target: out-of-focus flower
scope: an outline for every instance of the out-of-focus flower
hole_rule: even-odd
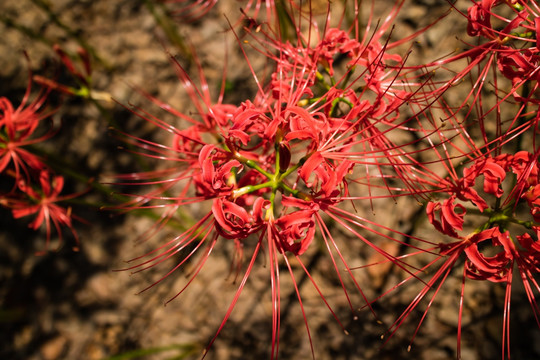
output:
[[[51,137],[54,133],[52,128],[47,131],[43,134],[36,136],[36,132],[39,125],[53,113],[44,108],[47,98],[47,92],[43,91],[39,94],[29,103],[29,99],[31,91],[31,82],[29,82],[24,96],[19,106],[16,109],[6,97],[0,97],[0,173],[6,172],[12,170],[16,181],[22,178],[28,179],[30,172],[38,172],[45,167],[44,163],[39,157],[24,147],[41,142]]]
[[[14,218],[20,218],[32,215],[35,215],[34,220],[30,222],[29,227],[36,230],[44,225],[46,231],[47,249],[51,238],[51,231],[53,226],[56,230],[61,244],[62,240],[62,228],[68,228],[73,235],[77,243],[73,250],[78,250],[78,236],[73,226],[72,221],[71,208],[65,208],[57,203],[77,196],[80,194],[75,194],[64,196],[60,195],[64,184],[64,177],[52,174],[47,170],[41,170],[39,177],[39,186],[29,183],[24,179],[18,180],[18,189],[21,193],[6,198],[3,205],[11,210]],[[45,251],[38,253],[41,254],[45,253]]]

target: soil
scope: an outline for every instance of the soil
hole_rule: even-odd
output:
[[[130,271],[115,271],[127,268],[126,261],[147,252],[178,234],[170,227],[145,242],[136,241],[155,221],[144,216],[74,204],[72,212],[85,221],[76,223],[81,249],[74,253],[75,239],[66,232],[64,243],[55,251],[56,241],[45,255],[34,255],[45,248],[45,234],[28,229],[25,219],[13,220],[9,211],[0,207],[0,359],[20,360],[82,359],[87,360],[124,359],[198,359],[215,335],[241,281],[230,268],[234,245],[226,242],[215,250],[202,271],[179,298],[163,305],[185,285],[197,264],[191,263],[160,284],[139,293],[162,276],[167,267],[130,275]],[[161,4],[149,1],[117,0],[3,0],[0,9],[0,94],[18,104],[26,88],[29,68],[36,74],[55,78],[62,83],[73,83],[73,79],[59,63],[51,45],[57,44],[73,55],[82,42],[97,54],[92,77],[94,90],[110,94],[115,101],[99,101],[101,110],[92,102],[51,93],[51,106],[58,109],[53,117],[59,129],[54,138],[43,145],[46,152],[54,155],[60,169],[67,163],[72,170],[95,182],[110,182],[113,175],[137,171],[141,167],[124,148],[117,130],[157,139],[164,135],[128,111],[130,103],[150,109],[167,121],[177,121],[149,104],[138,88],[180,109],[190,109],[190,102],[177,77],[169,53],[194,74],[196,69],[185,54],[195,51],[211,88],[218,89],[224,69],[223,58],[227,58],[227,78],[235,90],[227,93],[228,102],[238,102],[252,94],[255,85],[246,69],[244,56],[239,50],[226,50],[225,42],[235,43],[225,19],[234,19],[240,2],[223,0],[202,18],[192,22],[167,17]],[[353,313],[325,248],[314,246],[301,257],[348,334],[340,326],[296,261],[292,264],[308,321],[316,359],[422,359],[439,360],[456,358],[456,340],[461,277],[458,270],[441,288],[412,346],[408,347],[427,304],[418,309],[387,344],[381,336],[418,293],[420,286],[400,287],[373,305],[374,314],[367,309],[356,310],[364,305],[361,294],[351,292]],[[269,359],[272,341],[270,265],[258,260],[230,318],[205,359]],[[505,286],[468,281],[464,308],[461,357],[468,360],[500,358]],[[281,278],[281,319],[279,359],[311,359],[310,341],[292,281],[285,266]],[[517,288],[512,296],[512,356],[517,359],[540,358],[540,333],[523,290]],[[439,58],[440,48],[455,49],[464,35],[464,19],[455,11],[434,28],[418,38],[410,61]],[[402,36],[424,26],[448,9],[446,1],[412,0],[407,2],[394,31]],[[417,204],[401,201],[397,203],[376,203],[374,210],[365,207],[375,220],[408,232],[419,215]],[[355,270],[354,274],[367,297],[373,299],[402,279],[403,274],[384,266]],[[352,235],[337,226],[331,229],[351,268],[376,260],[376,256],[365,252]],[[93,204],[115,204],[114,196],[89,190],[83,200]],[[66,193],[88,190],[90,184],[69,179],[66,186]],[[421,223],[414,234],[435,241],[439,236]],[[377,1],[377,15],[388,11],[393,1]],[[172,42],[166,31],[167,23],[183,42]],[[114,187],[115,193],[134,192],[133,188]],[[265,67],[256,57],[250,59],[255,68]],[[468,0],[459,4],[466,10]]]

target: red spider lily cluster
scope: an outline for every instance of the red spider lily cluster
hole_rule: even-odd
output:
[[[34,215],[34,220],[30,222],[29,227],[35,230],[45,227],[46,235],[46,249],[37,253],[42,255],[48,251],[53,226],[59,236],[59,248],[62,244],[63,229],[68,229],[72,234],[77,244],[72,248],[78,251],[79,247],[78,235],[73,225],[73,219],[84,220],[72,214],[71,207],[60,206],[60,203],[78,197],[83,193],[76,193],[68,195],[61,195],[64,185],[64,177],[54,172],[46,158],[39,156],[39,144],[53,137],[57,131],[54,127],[51,118],[55,111],[47,108],[47,99],[51,91],[87,98],[98,99],[103,94],[95,94],[90,91],[92,69],[88,52],[82,48],[77,51],[77,59],[81,64],[82,70],[78,69],[68,54],[58,45],[54,45],[53,49],[63,65],[79,85],[77,89],[39,75],[30,76],[25,94],[19,106],[15,109],[11,102],[5,97],[0,97],[0,178],[5,182],[0,193],[0,205],[10,209],[14,218],[19,218]],[[42,86],[39,94],[30,102],[32,81]]]
[[[447,197],[442,201],[429,200],[426,206],[427,217],[432,226],[441,233],[457,240],[452,242],[442,242],[427,250],[438,254],[437,258],[421,269],[416,275],[433,267],[439,266],[419,295],[393,325],[392,335],[430,290],[435,288],[435,295],[451,272],[457,265],[459,258],[464,259],[462,299],[464,295],[465,279],[482,280],[497,283],[506,283],[503,341],[503,356],[510,356],[509,312],[514,268],[518,270],[537,322],[539,313],[534,294],[538,291],[537,275],[540,269],[538,265],[538,242],[539,228],[537,211],[539,174],[538,167],[538,151],[534,154],[524,151],[519,151],[514,154],[502,153],[496,156],[486,154],[475,159],[471,165],[462,169],[462,175],[455,178],[438,178],[439,191]],[[461,315],[463,303],[461,301],[459,320],[461,331]]]
[[[442,127],[423,127],[425,134],[437,132],[439,145],[432,148],[437,163],[444,165],[446,174],[436,173],[429,164],[419,163],[414,167],[419,179],[417,197],[425,201],[427,219],[436,230],[454,240],[436,242],[424,250],[438,254],[436,258],[406,280],[413,279],[429,269],[434,274],[424,282],[425,287],[392,326],[388,333],[392,336],[430,290],[434,291],[429,305],[454,269],[461,268],[463,278],[458,325],[458,358],[462,357],[460,351],[462,317],[466,279],[505,283],[506,289],[502,341],[502,358],[510,358],[510,304],[515,270],[519,273],[536,322],[540,327],[539,310],[535,297],[540,290],[538,283],[538,192],[538,121],[537,74],[540,69],[537,60],[539,52],[537,45],[538,15],[538,3],[529,1],[473,1],[465,15],[468,21],[467,33],[479,41],[461,54],[437,62],[446,65],[464,59],[468,59],[466,67],[442,86],[450,86],[459,80],[469,78],[472,85],[467,91],[466,101],[473,101],[473,105],[464,102],[452,109],[444,107],[447,116]],[[480,128],[480,138],[474,138],[475,126]],[[490,88],[491,94],[486,97],[486,88]],[[422,317],[423,322],[430,305]]]
[[[51,229],[55,228],[61,241],[62,237],[62,228],[69,228],[78,244],[78,238],[72,224],[71,208],[62,206],[57,203],[78,195],[64,196],[60,195],[64,184],[63,176],[55,174],[43,158],[35,154],[35,145],[52,137],[56,131],[49,120],[52,112],[46,108],[46,101],[49,91],[42,91],[30,102],[31,83],[29,83],[23,99],[17,108],[5,97],[0,97],[0,178],[3,183],[0,195],[0,205],[11,210],[13,217],[18,218],[33,216],[34,218],[29,224],[30,228],[37,230],[44,226],[46,231],[47,249],[51,236]]]
[[[277,356],[279,325],[279,263],[285,263],[294,279],[289,260],[293,256],[302,265],[302,256],[317,239],[325,244],[340,280],[343,267],[369,308],[372,302],[365,297],[325,221],[334,220],[369,248],[409,274],[402,285],[421,278],[426,269],[439,266],[418,296],[389,329],[390,338],[431,289],[437,292],[463,258],[463,278],[507,284],[502,357],[509,357],[509,311],[513,269],[517,267],[538,323],[538,309],[534,294],[540,290],[537,281],[540,190],[537,164],[539,152],[536,144],[538,56],[537,37],[539,8],[534,1],[473,1],[464,16],[468,19],[467,33],[479,41],[460,54],[414,66],[407,63],[407,55],[394,51],[431,27],[400,40],[392,42],[392,25],[405,3],[398,0],[386,18],[375,26],[371,14],[364,29],[354,20],[352,26],[330,25],[330,12],[322,26],[291,2],[287,19],[296,31],[295,39],[282,38],[283,29],[277,29],[270,23],[250,18],[246,30],[256,51],[269,59],[271,70],[262,78],[248,60],[247,64],[257,85],[257,96],[238,105],[223,103],[223,92],[214,104],[199,64],[200,88],[176,60],[171,59],[197,111],[195,116],[175,110],[149,95],[150,100],[188,124],[178,129],[140,109],[132,109],[137,115],[174,135],[170,144],[156,143],[125,134],[130,143],[143,149],[145,155],[172,163],[167,169],[122,176],[128,183],[159,186],[145,195],[137,195],[125,208],[162,207],[166,209],[158,228],[183,208],[199,202],[211,204],[207,213],[190,228],[156,250],[135,259],[129,269],[139,271],[159,264],[186,248],[203,251],[190,281],[199,273],[216,243],[233,240],[240,255],[253,238],[256,244],[239,289],[217,333],[226,323],[262,248],[271,266],[274,338],[271,357]],[[412,238],[421,244],[410,248],[415,254],[436,257],[420,270],[407,263],[409,256],[395,257],[363,236],[367,231],[394,242],[407,236],[345,209],[348,202],[362,208],[361,200],[392,199],[411,196],[425,204],[426,219],[440,235],[440,242]],[[471,85],[463,102],[450,105],[443,96],[466,78]],[[436,80],[430,76],[432,70],[442,70],[467,60],[462,70]],[[215,2],[190,3],[186,17],[196,8],[205,14]],[[198,252],[191,250],[161,281]],[[442,123],[434,120],[435,111],[446,114]],[[323,292],[311,281],[328,307]],[[458,358],[462,330],[458,330]],[[273,12],[275,2],[264,2]],[[484,93],[488,87],[493,88],[491,97]],[[383,228],[396,236],[383,236]],[[347,300],[350,292],[342,282]],[[309,269],[301,265],[310,279]]]
[[[291,261],[298,263],[338,323],[343,324],[303,262],[303,256],[318,241],[325,247],[353,314],[359,306],[371,307],[376,300],[367,298],[348,263],[349,255],[343,252],[328,223],[335,223],[364,246],[407,274],[383,296],[417,280],[423,288],[389,328],[389,340],[421,302],[432,293],[421,323],[446,279],[457,270],[462,272],[457,354],[460,359],[461,324],[466,280],[506,284],[502,350],[502,358],[510,358],[509,313],[514,276],[518,273],[538,326],[540,313],[535,296],[540,290],[537,280],[540,267],[540,186],[538,134],[538,105],[540,7],[534,0],[472,0],[465,12],[452,2],[448,4],[467,20],[466,33],[472,38],[461,53],[410,65],[411,43],[439,20],[409,36],[398,38],[393,27],[406,2],[397,0],[384,19],[376,22],[372,11],[361,27],[359,2],[353,2],[351,22],[344,12],[337,22],[329,4],[327,15],[319,22],[310,10],[291,1],[247,1],[230,32],[237,40],[255,84],[255,95],[236,103],[226,103],[224,86],[215,101],[199,61],[193,61],[199,82],[171,55],[171,62],[194,108],[181,111],[146,93],[146,98],[179,121],[174,126],[140,107],[129,108],[135,114],[169,135],[168,142],[145,139],[118,130],[134,154],[161,161],[155,169],[118,176],[118,185],[141,185],[145,191],[118,207],[123,210],[156,209],[164,210],[155,227],[142,235],[145,240],[175,218],[189,212],[201,212],[178,235],[148,253],[131,260],[127,270],[138,272],[175,260],[174,268],[144,290],[151,288],[192,260],[195,264],[186,285],[171,300],[183,293],[203,268],[214,248],[224,242],[234,243],[237,253],[231,260],[242,280],[210,347],[227,322],[258,258],[265,256],[271,272],[272,332],[271,359],[278,356],[280,322],[280,271],[286,268],[293,280],[310,341],[310,331]],[[14,217],[37,214],[30,227],[36,229],[45,223],[49,240],[51,224],[73,230],[69,209],[58,206],[64,178],[53,173],[28,147],[53,135],[50,130],[39,136],[36,130],[50,114],[43,110],[46,91],[28,105],[28,92],[17,110],[5,99],[0,99],[0,174],[11,180],[11,189],[0,196],[0,204],[11,209]],[[382,225],[357,210],[372,207],[374,201],[394,201],[408,197],[422,203],[426,226],[431,226],[435,236],[427,240]],[[65,53],[55,49],[82,86],[80,92],[39,77],[39,83],[66,93],[89,97],[90,71],[88,56],[82,55],[85,72],[77,71]],[[170,1],[164,3],[180,6],[177,14],[183,19],[196,20],[211,11],[218,1]],[[380,245],[391,241],[409,249],[406,255],[391,254]],[[265,58],[266,66],[260,70],[250,60],[249,51]],[[445,97],[453,90],[465,95],[453,103]],[[418,255],[430,259],[416,267],[410,260]],[[365,302],[353,305],[353,293]],[[264,7],[268,17],[261,19],[258,12]],[[251,249],[245,265],[245,249]]]
[[[196,255],[198,249],[202,252],[190,282],[198,274],[217,243],[233,240],[239,253],[255,240],[256,244],[237,294],[222,324],[226,322],[262,248],[271,265],[274,336],[271,358],[277,357],[279,324],[279,263],[285,263],[293,275],[289,261],[293,257],[302,265],[302,256],[317,237],[324,242],[339,277],[345,267],[345,275],[354,285],[355,291],[368,302],[347,263],[345,256],[325,223],[329,218],[352,232],[369,247],[399,265],[400,261],[374,245],[360,233],[361,229],[373,232],[378,225],[344,208],[343,203],[367,197],[350,194],[350,185],[370,193],[372,187],[386,189],[386,197],[394,197],[393,190],[411,165],[411,155],[400,144],[396,144],[388,135],[407,131],[399,112],[404,103],[421,106],[436,97],[436,92],[422,92],[415,71],[405,68],[405,59],[389,50],[402,43],[383,40],[402,4],[400,2],[374,33],[360,37],[357,24],[346,30],[328,26],[322,32],[313,24],[311,34],[305,37],[299,33],[296,42],[280,41],[271,27],[260,23],[251,34],[256,50],[270,59],[272,71],[265,80],[251,69],[258,88],[256,96],[237,105],[223,103],[223,94],[213,104],[204,75],[200,75],[201,87],[197,86],[178,62],[170,57],[197,111],[195,115],[180,112],[148,95],[150,100],[187,124],[179,129],[138,108],[131,109],[142,118],[171,133],[171,144],[158,143],[124,134],[128,142],[147,156],[164,160],[171,165],[163,169],[124,175],[122,184],[159,185],[145,195],[138,195],[122,208],[166,208],[163,217],[156,227],[160,227],[177,212],[195,203],[206,203],[210,209],[193,226],[156,250],[132,260],[134,264],[126,270],[139,271],[162,263],[184,250],[186,254],[167,276]],[[323,294],[313,282],[325,304],[334,313]],[[410,185],[402,180],[401,191],[405,193]],[[349,291],[342,280],[344,294],[349,298]],[[349,300],[351,311],[356,308]]]

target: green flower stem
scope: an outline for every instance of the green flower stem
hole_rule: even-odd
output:
[[[233,198],[235,199],[246,194],[265,188],[273,188],[275,182],[271,181],[267,181],[267,182],[261,184],[255,185],[248,185],[238,189],[234,190],[233,191]]]
[[[511,204],[500,210],[487,209],[483,212],[481,212],[477,209],[467,209],[467,213],[477,215],[482,215],[488,217],[488,220],[481,226],[474,231],[474,233],[478,233],[491,227],[496,224],[503,229],[510,223],[520,225],[528,229],[532,229],[533,226],[540,226],[540,224],[538,224],[533,221],[528,221],[520,220],[516,218],[512,215],[512,211],[514,207],[514,204]]]
[[[273,174],[269,173],[261,168],[255,161],[247,159],[237,152],[233,153],[233,157],[242,163],[258,171],[269,179],[269,180],[261,184],[255,185],[248,185],[233,191],[232,196],[234,200],[239,197],[265,188],[271,188],[270,203],[270,207],[267,212],[267,217],[274,214],[275,202],[277,191],[281,191],[303,200],[311,200],[312,198],[307,194],[297,189],[292,188],[284,182],[285,178],[300,167],[314,153],[312,152],[303,157],[297,164],[283,172],[281,170],[279,164],[279,151],[276,150],[276,158],[275,173]],[[278,145],[276,145],[277,150]]]
[[[54,42],[44,37],[41,33],[37,32],[30,28],[19,24],[14,21],[14,20],[7,17],[3,15],[0,15],[0,22],[7,26],[16,30],[34,40],[36,40],[50,47],[54,46]]]
[[[281,179],[283,179],[285,178],[304,164],[314,153],[315,152],[311,152],[302,158],[300,160],[297,164],[291,167],[281,175]]]
[[[126,203],[134,198],[116,193],[109,187],[98,182],[91,178],[84,175],[75,169],[70,165],[64,162],[53,155],[33,146],[29,147],[32,152],[42,157],[47,159],[47,164],[64,176],[70,177],[80,183],[86,184],[92,189],[108,197],[110,197],[120,203]],[[169,219],[167,225],[179,230],[184,230],[196,222],[186,212],[177,210],[180,220]],[[143,208],[132,211],[142,216],[155,220],[160,219],[160,215],[156,213],[151,209],[147,208]],[[82,202],[82,203],[93,206],[100,209],[114,208],[116,204]],[[64,200],[67,203],[77,204],[81,202],[75,199]]]
[[[33,3],[47,13],[51,21],[63,30],[71,37],[75,39],[87,52],[103,66],[108,70],[111,70],[113,67],[100,56],[98,55],[97,51],[76,32],[63,22],[52,10],[50,6],[47,1],[41,0],[31,0]]]
[[[332,103],[330,111],[330,114],[333,116],[337,115],[335,114],[335,110],[336,110],[338,104],[341,102],[342,102],[346,104],[352,109],[354,106],[348,99],[341,97],[333,100]]]
[[[273,179],[274,175],[266,171],[259,166],[256,161],[249,159],[248,159],[236,151],[233,151],[232,154],[234,159],[238,160],[241,163],[259,172],[269,179]]]
[[[315,75],[316,77],[316,79],[320,85],[322,85],[327,91],[331,89],[331,85],[330,85],[327,83],[326,82],[323,74],[321,74],[318,70]]]
[[[270,206],[268,210],[267,209],[266,217],[268,220],[271,216],[271,218],[275,218],[275,205],[276,189],[272,189],[272,191],[270,197]]]
[[[146,6],[154,18],[157,24],[161,27],[168,39],[179,51],[183,56],[183,58],[187,60],[190,65],[193,61],[193,55],[183,38],[178,32],[175,26],[171,20],[166,14],[166,11],[160,5],[160,9],[155,8],[158,6],[157,2],[149,0],[145,0],[144,2]]]
[[[522,33],[516,32],[511,32],[511,35],[517,37],[522,38],[533,39],[535,35],[535,33],[531,31],[529,31],[527,32]]]
[[[305,193],[297,189],[294,189],[285,184],[286,183],[281,182],[279,185],[279,188],[285,191],[290,193],[295,197],[307,201],[312,200],[312,197]]]
[[[528,229],[532,229],[533,226],[540,226],[540,224],[537,224],[533,221],[524,221],[513,218],[510,218],[508,221],[512,223],[514,223],[523,226]]]
[[[277,25],[280,32],[281,37],[280,38],[282,41],[289,40],[294,43],[297,39],[297,31],[294,20],[292,18],[287,9],[288,4],[287,4],[282,0],[278,0],[274,2],[277,15]]]

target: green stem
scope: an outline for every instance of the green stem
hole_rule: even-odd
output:
[[[154,18],[156,22],[161,28],[169,40],[177,49],[190,64],[193,60],[193,56],[181,35],[177,32],[176,28],[170,18],[166,15],[166,11],[161,7],[156,9],[156,2],[149,0],[145,0],[145,4],[148,9]]]
[[[268,172],[263,169],[253,160],[245,158],[243,155],[236,151],[231,152],[231,153],[234,159],[238,160],[241,163],[251,168],[256,170],[262,174],[269,179],[272,179],[274,175]]]
[[[278,27],[280,34],[280,39],[283,43],[284,41],[289,40],[294,43],[297,39],[297,33],[295,23],[287,10],[287,6],[283,0],[275,0],[275,8],[277,13],[277,17]]]
[[[30,28],[16,23],[11,19],[7,17],[0,15],[0,22],[7,26],[21,32],[23,34],[34,40],[36,40],[45,44],[49,47],[52,47],[54,44],[54,42],[41,35],[42,34],[36,32]]]
[[[315,152],[310,152],[302,158],[301,158],[297,164],[289,168],[287,171],[282,174],[281,175],[280,180],[285,178],[304,164],[314,153]]]
[[[274,182],[272,181],[268,181],[266,182],[261,184],[255,185],[248,185],[238,189],[234,190],[232,194],[235,199],[246,194],[251,193],[264,188],[273,188]]]
[[[96,50],[80,36],[60,19],[52,10],[47,2],[43,0],[31,0],[34,4],[46,12],[50,20],[59,27],[66,32],[69,36],[73,38],[95,59],[108,70],[112,70],[112,66],[106,62],[103,58],[99,56]]]

